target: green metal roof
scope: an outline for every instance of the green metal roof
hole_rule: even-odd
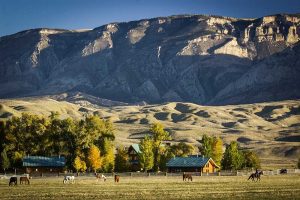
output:
[[[196,157],[173,157],[175,158],[170,159],[167,164],[167,167],[204,167],[204,165],[208,162],[210,158]]]
[[[137,153],[141,153],[141,151],[139,145],[140,144],[133,144],[131,145],[136,152]]]
[[[27,156],[23,158],[23,166],[26,167],[64,167],[65,165],[65,157],[59,156],[61,157],[52,157],[34,156]]]

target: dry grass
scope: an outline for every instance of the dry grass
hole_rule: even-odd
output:
[[[278,168],[294,168],[300,152],[300,100],[254,104],[221,106],[202,106],[190,103],[170,103],[158,105],[134,106],[120,106],[95,108],[89,104],[77,105],[66,102],[61,102],[46,98],[25,98],[23,99],[14,99],[0,100],[0,118],[4,119],[13,115],[19,116],[23,111],[43,115],[50,115],[50,111],[57,111],[61,113],[62,117],[70,116],[74,118],[80,118],[88,114],[97,114],[104,118],[109,119],[115,123],[116,129],[116,145],[120,144],[127,145],[138,142],[142,138],[149,128],[149,124],[159,121],[164,125],[171,134],[174,140],[178,142],[182,141],[190,143],[194,145],[199,145],[198,141],[204,134],[221,136],[226,143],[236,140],[244,147],[255,150],[259,154],[262,159],[262,164],[265,169]]]
[[[31,179],[31,185],[8,186],[8,180],[0,180],[0,199],[32,199],[53,199],[57,200],[62,199],[166,199],[255,199],[300,199],[300,176],[282,175],[284,176],[263,176],[261,182],[254,182],[246,181],[247,177],[194,177],[194,182],[182,182],[181,177],[155,177],[139,178],[121,177],[121,182],[117,184],[110,178],[105,182],[100,181],[96,182],[94,178],[82,177],[78,178],[75,184],[62,184],[62,177],[58,178]]]

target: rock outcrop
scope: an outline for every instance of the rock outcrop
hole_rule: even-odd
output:
[[[268,16],[256,19],[240,19],[225,17],[197,15],[184,15],[140,20],[126,23],[113,23],[96,28],[92,30],[76,31],[53,29],[36,29],[24,31],[0,38],[0,98],[37,95],[58,94],[65,92],[83,92],[98,97],[130,103],[144,101],[151,103],[179,100],[204,104],[229,104],[258,102],[300,98],[299,87],[300,65],[299,61],[300,19],[299,15],[278,15]]]

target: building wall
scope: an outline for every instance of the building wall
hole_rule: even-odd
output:
[[[214,165],[210,162],[208,162],[204,167],[202,172],[205,173],[211,173],[216,172],[216,169]]]
[[[168,172],[173,172],[171,173],[180,172],[201,172],[202,168],[201,167],[197,168],[189,168],[177,167],[171,168],[173,167],[169,167],[168,170]]]
[[[63,173],[64,171],[62,167],[26,167],[26,173],[35,175],[39,175],[43,173]]]

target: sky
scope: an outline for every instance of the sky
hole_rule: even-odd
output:
[[[218,15],[243,18],[253,18],[280,13],[300,13],[300,0],[0,0],[0,36],[9,35],[23,30],[35,28],[51,28],[74,29],[92,29],[111,22],[125,22],[129,21],[162,16],[167,16],[179,14],[201,14]]]

